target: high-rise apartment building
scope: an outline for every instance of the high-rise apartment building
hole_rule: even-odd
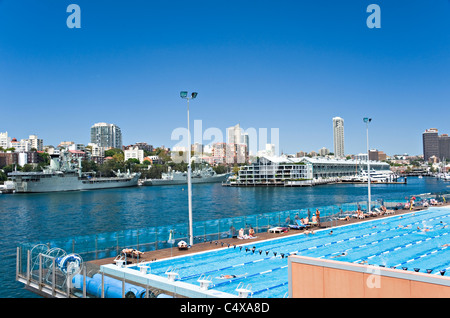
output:
[[[239,144],[243,143],[242,130],[240,127],[240,124],[235,125],[235,126],[227,128],[227,143],[235,144]]]
[[[338,117],[334,117],[333,120],[333,126],[334,148],[334,154],[336,158],[342,158],[345,156],[344,147],[344,121],[342,118]]]
[[[427,129],[423,134],[423,150],[424,160],[427,161],[430,157],[435,156],[439,158],[439,146],[438,133],[438,129],[434,128],[430,128],[432,129]]]
[[[42,151],[43,149],[43,139],[39,139],[37,135],[29,135],[29,137],[28,139],[31,144],[31,147],[37,150],[38,151]]]
[[[2,147],[4,149],[10,148],[11,146],[11,137],[9,137],[7,132],[3,133],[0,133],[0,147]]]
[[[119,127],[113,124],[101,123],[95,123],[91,128],[91,143],[94,143],[101,147],[108,148],[115,148],[122,149],[122,135],[121,131]]]
[[[450,159],[450,136],[447,134],[443,134],[438,137],[439,153],[439,159],[449,161]]]

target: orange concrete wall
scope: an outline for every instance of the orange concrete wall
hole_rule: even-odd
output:
[[[289,256],[290,297],[297,298],[393,298],[398,297],[405,298],[450,297],[450,278],[431,274],[422,273],[355,264],[297,256]]]

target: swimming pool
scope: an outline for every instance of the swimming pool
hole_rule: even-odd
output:
[[[179,275],[179,280],[199,286],[198,279],[207,277],[211,280],[210,288],[232,294],[237,294],[236,289],[240,284],[251,287],[250,297],[259,298],[282,298],[288,294],[288,256],[294,254],[312,257],[337,260],[345,262],[362,263],[427,273],[431,275],[443,275],[450,267],[450,248],[445,244],[450,244],[449,226],[450,220],[450,207],[433,207],[426,210],[383,218],[372,218],[366,222],[331,228],[319,230],[312,234],[297,234],[266,241],[255,242],[247,241],[240,245],[233,245],[218,250],[157,261],[149,263],[151,274],[166,277],[167,268],[175,268]]]

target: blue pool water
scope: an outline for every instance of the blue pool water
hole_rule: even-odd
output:
[[[373,265],[392,267],[402,270],[428,272],[432,275],[441,275],[439,271],[450,269],[450,248],[444,245],[450,243],[449,227],[450,221],[450,207],[433,207],[429,209],[400,216],[394,215],[388,218],[372,218],[366,222],[333,228],[332,235],[329,229],[316,231],[313,235],[300,234],[262,242],[236,241],[239,245],[227,247],[216,251],[159,261],[151,262],[151,273],[165,277],[166,270],[170,267],[177,268],[181,281],[198,285],[197,281],[201,275],[212,277],[212,288],[233,294],[238,294],[235,290],[239,284],[250,285],[254,298],[282,298],[288,293],[288,255],[292,254],[357,263],[366,262]],[[223,279],[220,275],[235,275],[238,277]]]

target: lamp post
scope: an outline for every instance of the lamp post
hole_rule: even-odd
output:
[[[187,121],[188,127],[187,125],[188,133],[188,172],[187,176],[188,186],[188,198],[189,220],[189,243],[191,247],[193,244],[193,238],[192,215],[192,204],[191,181],[191,148],[190,131],[189,108],[189,100],[191,99],[195,99],[198,93],[194,91],[189,97],[187,91],[181,91],[180,93],[180,97],[184,99],[187,99]]]
[[[371,197],[370,178],[370,169],[369,150],[369,139],[368,126],[372,119],[365,117],[367,118],[363,118],[363,120],[366,124],[366,128],[367,144],[367,151],[368,159],[367,163],[368,179],[368,213],[372,212],[371,211]]]

